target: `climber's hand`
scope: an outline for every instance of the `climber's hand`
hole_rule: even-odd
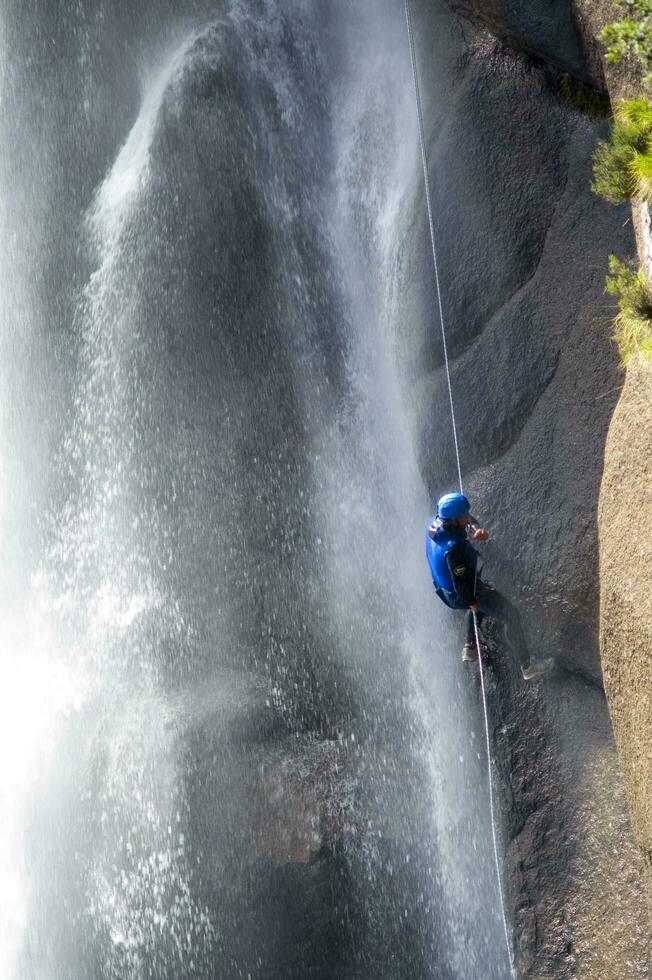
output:
[[[485,529],[481,528],[476,528],[472,534],[472,539],[475,541],[487,541],[489,537],[488,533]]]

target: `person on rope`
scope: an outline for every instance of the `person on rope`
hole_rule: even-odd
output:
[[[509,645],[519,658],[523,678],[528,681],[540,676],[553,666],[551,657],[538,661],[528,656],[525,639],[518,611],[503,595],[482,580],[478,571],[478,553],[470,542],[488,541],[488,533],[470,513],[470,501],[461,493],[449,493],[438,499],[437,514],[429,525],[426,538],[426,554],[437,595],[450,609],[468,609],[467,638],[462,654],[463,661],[477,661],[477,655],[474,617],[479,627],[484,617],[493,618],[505,624]]]

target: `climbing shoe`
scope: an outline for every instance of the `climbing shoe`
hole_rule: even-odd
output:
[[[475,644],[467,643],[463,646],[462,655],[462,660],[465,662],[473,662],[477,661],[478,657],[476,648]]]
[[[525,680],[532,680],[541,676],[549,671],[554,666],[554,660],[551,658],[545,658],[541,660],[536,660],[531,658],[527,666],[522,666],[522,675]]]

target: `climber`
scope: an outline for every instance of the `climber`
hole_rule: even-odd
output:
[[[481,579],[477,568],[478,553],[469,540],[479,542],[488,540],[488,533],[470,513],[470,501],[461,493],[450,493],[441,497],[438,503],[437,514],[428,528],[426,540],[426,553],[437,594],[449,608],[469,610],[467,624],[467,639],[461,656],[464,661],[477,661],[475,621],[479,627],[485,615],[505,624],[510,646],[519,659],[523,678],[529,680],[541,676],[553,666],[554,661],[550,657],[539,661],[527,656],[526,645],[518,611],[507,599]]]

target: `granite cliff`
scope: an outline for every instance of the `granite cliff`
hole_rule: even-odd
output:
[[[497,539],[486,551],[485,574],[520,603],[532,650],[556,657],[556,673],[544,682],[524,688],[511,665],[499,659],[493,667],[492,701],[494,745],[502,778],[504,816],[508,830],[508,904],[515,923],[519,974],[534,977],[647,977],[648,945],[644,907],[642,862],[633,842],[623,786],[632,802],[627,756],[617,754],[603,685],[599,643],[601,578],[603,655],[605,638],[604,556],[598,561],[599,530],[606,521],[603,478],[614,470],[615,429],[628,415],[621,401],[614,417],[623,377],[609,331],[611,308],[602,291],[608,253],[634,254],[635,242],[627,207],[612,208],[590,192],[592,151],[606,125],[585,109],[587,93],[600,106],[608,95],[595,34],[588,34],[570,3],[480,4],[458,0],[446,7],[426,2],[417,6],[424,88],[428,94],[430,180],[443,252],[442,263],[467,493]],[[455,481],[450,451],[434,448],[446,443],[446,394],[429,283],[422,290],[424,334],[413,372],[420,405],[423,466],[433,492]],[[628,738],[613,715],[618,743]],[[634,828],[639,841],[642,833],[634,810]],[[422,223],[420,201],[414,219]]]

